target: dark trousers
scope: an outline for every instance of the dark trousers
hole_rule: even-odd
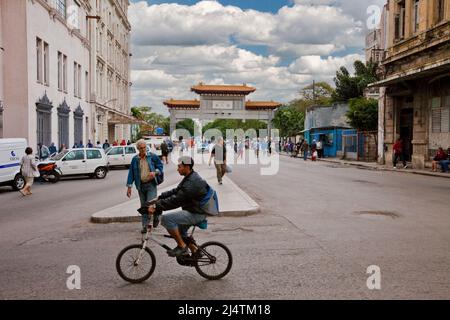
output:
[[[222,181],[222,177],[225,175],[226,171],[226,165],[224,164],[219,164],[215,163],[216,170],[218,182],[221,183]]]
[[[394,153],[393,162],[393,166],[396,167],[398,160],[402,161],[404,167],[405,166],[406,166],[405,156],[401,153]]]

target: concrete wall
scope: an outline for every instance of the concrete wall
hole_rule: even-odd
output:
[[[1,14],[2,34],[3,40],[2,47],[4,48],[3,57],[3,74],[4,78],[3,82],[4,94],[4,137],[13,137],[30,139],[30,124],[28,114],[29,103],[28,90],[29,83],[28,82],[27,52],[28,45],[26,33],[27,29],[26,8],[29,1],[5,0],[1,0]]]

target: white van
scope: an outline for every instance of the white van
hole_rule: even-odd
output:
[[[108,172],[108,162],[103,149],[93,148],[80,149],[69,149],[62,152],[51,158],[57,165],[57,169],[62,176],[82,175],[86,175],[100,179],[105,178]]]
[[[20,173],[20,162],[22,158],[25,154],[25,150],[27,147],[27,140],[23,138],[0,139],[0,185],[7,185],[12,186],[14,190],[19,190],[23,188],[25,184],[25,181],[23,177]]]

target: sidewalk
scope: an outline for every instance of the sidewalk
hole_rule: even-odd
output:
[[[438,177],[445,178],[450,178],[450,173],[435,172],[431,172],[431,169],[419,169],[407,168],[405,169],[401,168],[395,169],[391,166],[385,165],[381,165],[375,162],[368,162],[348,160],[344,160],[337,158],[324,158],[316,160],[319,162],[324,162],[337,163],[343,165],[347,165],[365,168],[366,169],[378,170],[383,171],[391,171],[405,173],[417,174],[421,175]],[[289,154],[283,152],[279,154],[286,156],[289,156]],[[304,158],[297,157],[299,160]]]
[[[195,170],[218,192],[220,216],[245,216],[258,213],[260,209],[259,205],[252,199],[230,179],[226,175],[223,179],[223,184],[219,186],[216,176],[216,171],[214,166],[209,167],[205,165],[196,165]],[[140,206],[139,198],[136,198],[104,210],[94,213],[91,217],[91,222],[96,223],[131,222],[137,222],[141,221],[141,215],[136,211]],[[164,186],[164,182],[159,189],[158,194],[175,188],[178,185]],[[180,175],[180,183],[183,178]],[[137,193],[134,187],[133,193]]]

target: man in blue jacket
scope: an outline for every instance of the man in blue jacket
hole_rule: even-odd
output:
[[[144,207],[147,202],[157,197],[157,185],[163,180],[163,165],[158,156],[150,152],[147,154],[147,146],[145,141],[141,139],[136,144],[136,145],[140,153],[133,158],[129,170],[127,182],[127,195],[129,199],[131,196],[133,182],[138,190],[141,206]],[[142,224],[145,228],[148,224],[148,214],[143,214]]]

